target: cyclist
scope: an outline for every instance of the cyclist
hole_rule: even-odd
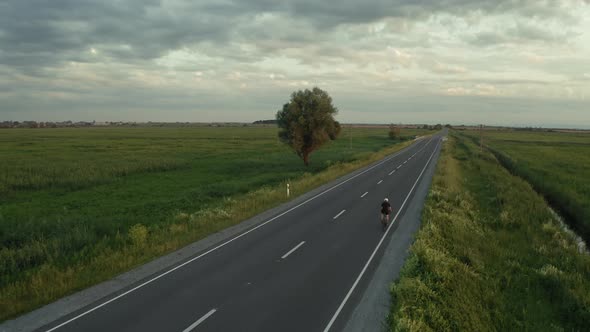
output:
[[[389,203],[388,198],[384,198],[384,200],[381,205],[381,223],[384,231],[387,228],[390,214],[391,214],[392,210],[391,204]]]

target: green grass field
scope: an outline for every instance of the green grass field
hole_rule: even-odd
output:
[[[142,263],[227,227],[285,201],[285,185],[288,180],[295,196],[406,146],[389,140],[387,128],[344,128],[340,138],[311,155],[311,165],[306,168],[298,157],[277,139],[277,128],[272,127],[112,128],[13,129],[0,131],[0,243],[0,321],[27,311],[75,291],[112,277]],[[404,130],[401,135],[424,134],[428,132]]]
[[[421,227],[399,278],[391,287],[392,305],[388,319],[390,331],[587,331],[590,320],[590,255],[578,252],[577,242],[562,229],[550,212],[544,199],[536,193],[528,182],[511,174],[499,164],[494,155],[486,150],[482,154],[470,138],[454,133],[444,147],[423,213]]]
[[[540,193],[561,213],[576,232],[590,243],[590,133],[525,132],[505,131],[485,131],[484,136],[484,144],[490,147],[502,164],[512,172],[528,181]],[[471,137],[478,137],[476,132],[466,132]]]

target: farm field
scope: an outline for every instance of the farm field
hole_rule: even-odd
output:
[[[562,214],[575,231],[588,242],[590,241],[590,166],[590,132],[569,133],[547,132],[543,133],[533,132],[498,131],[485,131],[484,136],[484,143],[491,148],[500,162],[512,172],[528,181],[540,193]],[[477,132],[466,132],[471,137],[479,138]]]
[[[479,152],[479,147],[467,136],[454,132],[444,146],[423,212],[421,226],[399,278],[391,285],[392,306],[388,321],[390,331],[586,331],[590,317],[590,254],[580,253],[575,239],[563,230],[550,212],[544,199],[532,189],[529,183],[507,171],[489,151]]]
[[[70,293],[114,276],[142,263],[227,227],[285,201],[285,185],[288,180],[295,196],[404,147],[407,143],[398,144],[387,137],[388,128],[344,128],[340,138],[312,154],[310,167],[305,167],[300,159],[277,139],[277,127],[120,128],[13,129],[0,131],[0,239],[0,321],[10,318]],[[420,135],[430,133],[422,130],[403,130],[402,135]]]

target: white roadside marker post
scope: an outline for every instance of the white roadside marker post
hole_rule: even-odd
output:
[[[287,198],[289,198],[290,194],[290,185],[291,184],[287,183]]]

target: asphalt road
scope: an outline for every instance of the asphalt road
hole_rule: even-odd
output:
[[[413,197],[414,189],[423,179],[424,171],[440,146],[440,134],[414,142],[412,146],[353,177],[348,178],[294,207],[281,211],[264,222],[199,254],[174,268],[155,275],[43,327],[39,331],[252,331],[341,331],[360,297],[384,250],[383,245],[398,226],[405,209]],[[388,197],[393,206],[396,220],[385,233],[378,222],[380,205],[384,197]]]

